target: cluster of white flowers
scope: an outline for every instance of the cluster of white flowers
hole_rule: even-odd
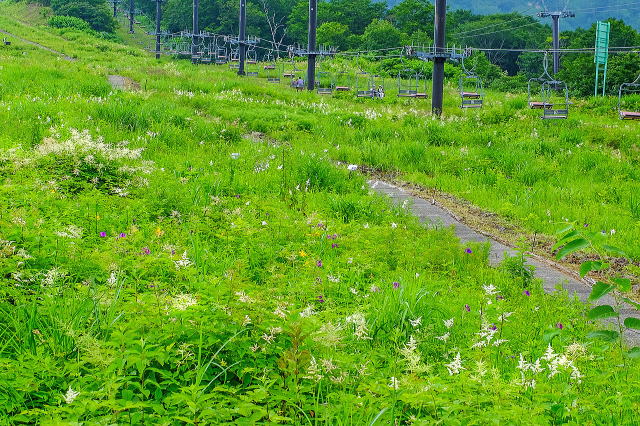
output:
[[[338,323],[326,322],[328,323],[324,323],[316,333],[313,339],[316,342],[327,347],[335,347],[341,343],[342,339],[343,326]]]
[[[52,155],[56,156],[79,157],[89,164],[95,161],[94,155],[99,154],[108,160],[139,159],[143,150],[142,148],[130,149],[126,147],[127,142],[123,142],[117,145],[107,143],[100,137],[94,139],[91,135],[88,130],[80,131],[74,129],[70,129],[71,134],[68,140],[63,141],[53,138],[45,138],[41,144],[36,147],[36,151],[39,155],[44,156]]]
[[[406,370],[410,372],[415,374],[419,374],[424,372],[428,370],[428,368],[425,364],[421,362],[421,354],[417,347],[417,342],[412,335],[409,339],[409,341],[399,350],[404,359],[406,363]]]
[[[269,329],[269,333],[263,333],[261,337],[267,344],[271,344],[274,341],[278,334],[282,333],[282,328],[278,327],[273,327]]]
[[[316,315],[316,313],[311,305],[309,305],[302,311],[301,311],[299,315],[304,318],[310,317]]]
[[[547,378],[551,379],[563,371],[568,372],[571,379],[578,385],[582,382],[583,375],[575,365],[573,360],[566,355],[568,354],[580,356],[586,356],[586,349],[581,345],[577,344],[580,349],[572,345],[566,349],[567,354],[559,354],[554,351],[553,347],[549,344],[545,354],[534,362],[527,362],[521,353],[518,364],[516,368],[520,371],[520,379],[516,383],[521,386],[534,388],[536,384],[536,380],[532,377],[527,377],[527,372],[531,372],[534,376],[547,371]],[[546,366],[541,365],[544,360]]]
[[[83,229],[77,226],[72,224],[72,225],[67,226],[64,230],[55,232],[57,233],[55,234],[60,237],[72,239],[82,239]]]
[[[78,397],[80,393],[76,391],[73,390],[70,385],[67,391],[63,396],[63,398],[66,404],[70,404]]]
[[[253,299],[249,296],[243,291],[239,291],[235,292],[235,294],[238,298],[239,302],[243,303],[252,304],[254,303],[254,299]]]
[[[460,373],[461,371],[466,369],[466,368],[462,366],[462,362],[460,353],[458,352],[456,356],[454,357],[453,361],[445,365],[450,375],[455,375]]]
[[[172,299],[171,303],[172,307],[176,310],[183,311],[192,306],[197,305],[197,299],[193,295],[187,294],[178,294]]]
[[[357,312],[351,315],[346,318],[346,322],[355,325],[354,335],[358,340],[363,340],[372,339],[368,335],[368,331],[366,323],[366,319],[362,313]]]
[[[285,320],[289,312],[287,309],[288,305],[287,303],[280,303],[273,312],[273,314]]]
[[[480,338],[477,342],[472,345],[472,348],[480,348],[490,346],[499,346],[508,341],[505,339],[494,339],[499,329],[493,324],[489,324],[483,320],[481,331],[475,334]]]
[[[177,270],[183,269],[193,265],[193,262],[189,259],[187,255],[187,251],[184,251],[180,259],[176,261],[174,261],[174,264]]]
[[[63,276],[63,274],[60,270],[59,268],[52,268],[45,273],[40,284],[44,287],[53,285],[57,279]]]

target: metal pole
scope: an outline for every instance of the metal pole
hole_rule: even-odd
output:
[[[446,0],[436,0],[435,5],[435,26],[434,33],[435,51],[436,55],[434,59],[432,85],[432,111],[435,115],[440,116],[442,112],[443,106],[444,67],[446,59],[444,56],[446,20]]]
[[[193,11],[192,9],[193,14],[192,19],[192,38],[191,43],[192,41],[191,49],[192,63],[197,63],[197,47],[199,31],[199,0],[193,0]]]
[[[560,47],[559,32],[559,20],[560,16],[553,14],[552,17],[553,46],[553,51],[554,49],[553,56],[554,65],[553,67],[554,71],[554,75],[558,73],[559,67],[559,51]]]
[[[134,0],[130,0],[129,3],[129,33],[132,34],[134,33],[134,17],[135,11],[134,4]]]
[[[245,75],[246,44],[246,0],[240,0],[239,30],[239,62],[238,75]]]
[[[161,11],[161,0],[156,0],[156,55],[156,59],[160,58],[160,33]]]
[[[307,84],[307,89],[312,92],[315,88],[315,86],[316,46],[317,14],[317,0],[309,0],[309,10],[308,43],[307,51],[308,55]]]
[[[116,18],[117,16],[117,0],[113,0],[113,17]]]

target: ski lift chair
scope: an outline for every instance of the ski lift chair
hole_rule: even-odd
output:
[[[464,56],[461,59],[461,64],[463,72],[459,80],[459,91],[461,99],[461,108],[465,109],[470,108],[482,108],[484,96],[483,83],[479,76],[474,72],[473,68],[470,70],[466,69],[464,62]]]
[[[540,118],[544,119],[567,119],[569,111],[569,94],[567,85],[562,81],[557,80],[553,80],[543,82],[541,87],[542,95],[542,110],[543,114]]]
[[[357,97],[362,98],[368,97],[373,99],[376,88],[372,80],[372,76],[367,72],[361,71],[356,74],[355,80],[356,92]]]
[[[398,72],[397,82],[398,90],[397,97],[412,98],[416,97],[418,90],[418,83],[415,78],[417,74],[414,75],[410,69],[406,69]]]
[[[258,77],[259,74],[257,64],[257,55],[255,50],[250,47],[246,54],[246,58],[247,70],[246,75],[253,77]]]
[[[640,98],[640,75],[633,82],[629,83],[624,83],[619,87],[618,110],[619,118],[623,120],[640,120],[640,111],[638,111],[640,108],[634,107],[635,111],[631,111],[623,109],[623,97],[625,96],[634,95]]]
[[[326,71],[318,71],[316,78],[316,90],[319,95],[332,95],[335,85],[335,83],[330,73]]]
[[[552,105],[543,101],[544,97],[543,89],[542,88],[545,82],[551,82],[555,80],[548,72],[548,54],[546,51],[544,55],[543,66],[543,72],[540,76],[535,78],[531,78],[528,82],[528,87],[527,91],[528,103],[530,109],[551,109]],[[538,87],[540,91],[540,95],[539,100],[534,100],[533,94],[535,87]]]
[[[335,86],[335,90],[341,92],[351,91],[351,81],[349,73],[345,71],[341,71],[336,73],[335,80],[336,81]]]
[[[417,90],[415,94],[414,98],[421,99],[425,99],[428,97],[427,92],[427,81],[426,77],[422,74],[418,72],[415,76],[416,82],[416,88]]]

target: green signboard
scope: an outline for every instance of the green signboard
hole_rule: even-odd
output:
[[[604,65],[604,72],[602,84],[602,95],[605,96],[607,70],[609,49],[610,22],[597,21],[594,62],[596,65],[595,87],[594,92],[596,97],[598,93],[598,89],[600,69],[600,65]]]

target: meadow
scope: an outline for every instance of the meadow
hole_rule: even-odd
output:
[[[616,120],[613,100],[575,101],[575,110],[565,122],[543,123],[522,94],[488,93],[486,110],[460,111],[453,81],[449,82],[444,119],[431,117],[428,101],[387,98],[378,100],[300,93],[259,79],[239,78],[226,67],[196,66],[167,57],[157,61],[144,51],[72,31],[33,27],[12,18],[21,10],[0,3],[0,27],[76,58],[73,62],[16,40],[0,49],[0,418],[3,423],[280,424],[633,424],[640,413],[638,350],[630,349],[595,320],[604,317],[560,290],[547,295],[517,259],[506,259],[501,268],[488,267],[486,245],[461,246],[450,229],[428,229],[409,214],[407,206],[396,206],[369,191],[363,166],[398,176],[404,181],[450,193],[515,224],[526,239],[536,234],[553,241],[557,231],[571,224],[597,248],[617,245],[626,260],[619,272],[633,281],[638,275],[640,212],[638,125]],[[119,74],[139,83],[139,90],[113,90],[106,76]]]

